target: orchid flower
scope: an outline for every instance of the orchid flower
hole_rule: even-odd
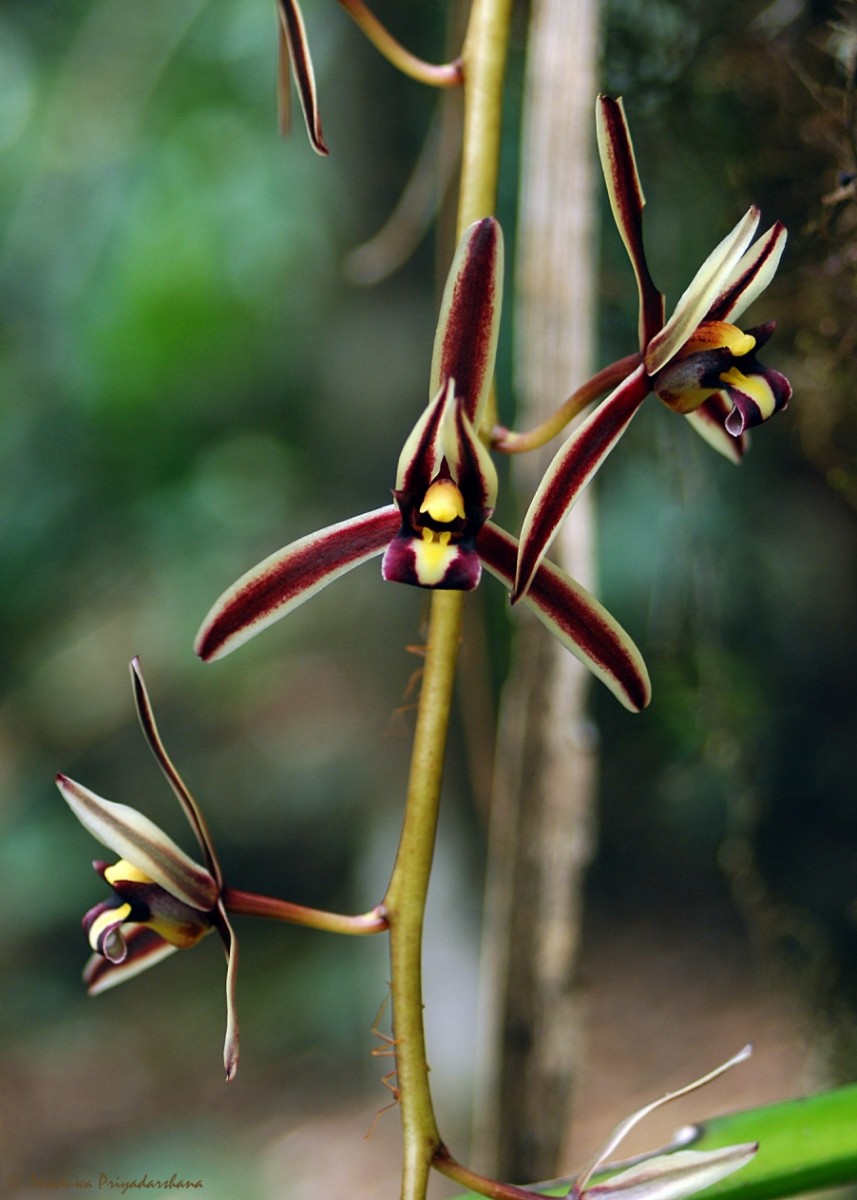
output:
[[[779,221],[754,242],[760,214],[753,206],[703,263],[666,323],[664,317],[664,299],[653,282],[645,256],[642,223],[644,200],[622,102],[600,95],[597,110],[598,145],[612,210],[635,273],[639,297],[639,363],[559,448],[535,495],[523,523],[513,602],[524,595],[563,518],[626,428],[648,394],[654,392],[668,407],[687,416],[699,434],[732,461],[739,462],[747,444],[746,430],[786,407],[792,391],[786,377],[758,362],[756,351],[772,336],[774,322],[743,330],[732,323],[765,290],[775,273],[786,242],[786,230]]]
[[[238,952],[237,942],[224,907],[222,872],[203,816],[168,756],[159,736],[138,660],[130,663],[135,701],[143,731],[153,753],[181,805],[199,844],[206,866],[199,865],[151,820],[133,808],[107,800],[61,774],[56,777],[58,788],[80,823],[101,843],[120,857],[116,864],[93,863],[96,872],[111,886],[115,895],[90,909],[82,923],[93,953],[83,972],[89,995],[98,994],[134,976],[179,949],[191,947],[214,929],[222,940],[227,960],[226,984],[227,1026],[224,1054],[227,1081],[237,1072],[239,1035],[235,1009],[235,982]]]
[[[393,503],[318,531],[281,549],[244,575],[216,601],[197,635],[195,650],[206,662],[221,657],[287,613],[358,564],[383,553],[382,576],[387,580],[429,588],[469,590],[478,584],[483,566],[511,589],[518,549],[516,540],[490,521],[497,495],[497,474],[478,434],[491,387],[501,308],[503,250],[500,226],[492,217],[471,224],[457,249],[444,292],[431,367],[430,403],[407,439],[399,459]],[[536,572],[524,602],[555,636],[613,691],[626,708],[637,711],[648,703],[651,685],[638,649],[598,601],[553,564],[545,562]]]
[[[660,1107],[705,1085],[750,1056],[752,1047],[746,1046],[730,1059],[699,1079],[644,1106],[619,1123],[586,1168],[575,1177],[568,1195],[571,1200],[681,1200],[713,1184],[749,1163],[758,1150],[758,1143],[737,1144],[708,1151],[681,1150],[649,1156],[599,1183],[590,1184],[590,1179],[599,1169],[603,1170],[613,1152],[634,1126],[646,1116]]]

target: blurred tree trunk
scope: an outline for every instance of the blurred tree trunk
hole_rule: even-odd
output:
[[[580,1042],[579,1004],[575,986],[583,876],[592,851],[596,753],[586,707],[589,674],[536,623],[521,623],[513,655],[513,669],[503,693],[492,805],[485,944],[482,977],[483,1061],[488,1064],[479,1099],[476,1152],[482,1166],[505,1179],[536,1180],[554,1172],[567,1129]],[[532,0],[527,63],[516,284],[516,353],[517,427],[527,428],[551,411],[590,373],[593,318],[593,150],[597,0]],[[587,492],[565,523],[550,555],[586,586],[592,586],[592,499]],[[548,451],[515,459],[516,480],[526,502],[557,444]]]

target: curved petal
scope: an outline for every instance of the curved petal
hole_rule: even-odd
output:
[[[205,661],[212,661],[225,655],[292,610],[340,576],[365,561],[380,554],[400,527],[401,517],[396,505],[389,505],[313,533],[274,553],[244,575],[217,600],[202,624],[195,642],[196,653]]]
[[[552,563],[544,562],[538,569],[523,601],[558,640],[607,686],[627,709],[638,712],[650,702],[651,688],[646,666],[636,645],[600,603],[588,592]],[[489,521],[477,536],[476,545],[485,567],[508,587],[513,583],[517,550],[516,540]]]
[[[223,876],[210,833],[201,811],[172,762],[160,738],[140,665],[139,658],[135,656],[130,663],[133,690],[140,724],[152,752],[179,801],[196,837],[208,868],[215,880],[219,892],[223,883]]]
[[[494,218],[487,217],[470,225],[462,237],[452,262],[443,295],[434,345],[430,377],[430,396],[434,397],[449,378],[455,379],[457,394],[462,398],[465,412],[472,425],[478,430],[492,381],[502,305],[503,251],[502,229]]]
[[[757,228],[760,217],[759,209],[753,206],[729,233],[714,249],[704,262],[679,300],[671,317],[662,330],[653,337],[645,350],[644,359],[649,374],[653,375],[665,365],[678,351],[705,317],[733,274]]]
[[[96,995],[132,978],[176,952],[177,948],[167,942],[152,930],[143,925],[130,925],[123,931],[128,953],[122,962],[114,963],[98,954],[92,954],[83,971],[83,977],[88,995]]]
[[[745,252],[729,279],[725,283],[720,294],[714,301],[705,319],[731,321],[740,316],[769,285],[777,270],[787,239],[787,232],[782,223],[777,222]]]
[[[522,526],[517,577],[512,594],[513,604],[526,591],[563,518],[625,430],[651,388],[644,366],[640,366],[609,395],[571,435],[560,448],[549,466],[529,507]]]
[[[288,132],[290,121],[290,93],[289,66],[293,73],[310,143],[318,154],[325,156],[330,152],[324,141],[318,107],[315,80],[303,18],[297,0],[278,0],[279,32],[278,94],[281,132]]]
[[[444,452],[442,432],[455,401],[455,382],[450,378],[430,402],[419,418],[405,442],[398,460],[395,490],[399,492],[424,492],[439,472]]]
[[[630,133],[625,116],[622,101],[601,94],[597,99],[596,126],[599,155],[615,222],[632,264],[637,283],[639,298],[639,339],[642,351],[664,324],[664,300],[651,277],[645,255],[642,228],[642,220],[645,201],[637,170]]]
[[[56,780],[60,792],[80,822],[98,841],[143,872],[173,896],[203,913],[212,910],[218,898],[218,886],[210,873],[194,861],[165,833],[151,820],[131,807],[106,800],[63,775],[57,775]]]
[[[238,961],[238,943],[221,899],[218,903],[216,918],[216,926],[223,942],[227,960],[226,987],[227,1025],[224,1046],[224,1064],[227,1082],[231,1081],[237,1073],[239,1056],[239,1032],[236,1003],[236,988]]]

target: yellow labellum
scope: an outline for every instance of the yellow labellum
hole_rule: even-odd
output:
[[[128,917],[131,911],[131,905],[126,903],[115,908],[111,908],[104,911],[94,920],[89,929],[88,937],[91,948],[97,951],[101,934],[106,926],[114,926]]]
[[[422,529],[422,540],[413,542],[416,575],[421,585],[428,587],[436,586],[442,581],[450,562],[456,551],[450,544],[451,535],[450,531],[437,531],[429,529]]]
[[[721,374],[720,378],[723,383],[734,387],[750,397],[757,406],[762,420],[769,418],[775,412],[776,402],[776,396],[763,376],[759,375],[746,376],[733,366]]]

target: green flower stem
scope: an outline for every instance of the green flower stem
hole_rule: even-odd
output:
[[[460,61],[437,65],[425,62],[408,51],[396,40],[361,0],[338,0],[366,37],[385,58],[403,74],[419,82],[436,87],[458,86],[462,81],[462,71]]]
[[[427,646],[414,741],[405,815],[396,861],[384,904],[390,925],[391,989],[397,1082],[403,1129],[402,1200],[423,1200],[431,1162],[441,1144],[430,1093],[423,1024],[422,974],[421,970],[423,920],[436,833],[445,746],[452,699],[457,647],[460,639],[463,607],[462,593],[449,591],[433,592]]]
[[[402,1200],[424,1200],[432,1163],[442,1149],[429,1086],[423,1019],[422,974],[422,941],[425,906],[435,842],[443,768],[463,610],[463,593],[439,590],[432,593],[429,628],[402,833],[393,873],[383,906],[390,924],[391,988],[396,1073],[403,1132]],[[474,0],[462,57],[465,85],[465,112],[458,222],[459,233],[475,220],[495,212],[502,114],[502,90],[512,0]]]
[[[544,445],[559,432],[586,407],[603,396],[617,386],[640,365],[640,354],[633,354],[616,361],[600,371],[578,389],[546,420],[525,433],[519,433],[500,426],[495,426],[491,441],[493,449],[506,454],[514,454],[534,450]]]
[[[239,915],[266,918],[339,934],[364,935],[382,932],[388,929],[389,923],[383,905],[378,905],[367,913],[351,916],[315,909],[275,898],[230,888],[225,888],[222,893],[222,901],[227,911]]]

